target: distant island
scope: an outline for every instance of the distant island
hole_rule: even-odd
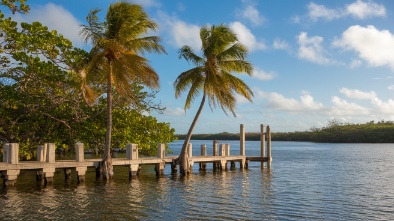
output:
[[[326,127],[318,128],[313,128],[307,131],[297,132],[271,132],[271,139],[274,141],[302,141],[328,143],[394,143],[394,121],[382,121],[376,122],[372,121],[363,124],[341,123],[335,121],[330,121]],[[239,140],[241,134],[235,133],[221,132],[223,133],[211,134],[193,134],[191,140]],[[260,132],[252,132],[250,133],[245,133],[245,139],[249,141],[256,141],[260,140]],[[187,135],[176,135],[179,140],[183,140]]]

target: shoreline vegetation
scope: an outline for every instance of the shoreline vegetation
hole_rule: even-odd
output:
[[[329,122],[327,126],[320,128],[312,128],[307,131],[283,132],[272,132],[271,137],[272,141],[299,141],[325,143],[394,143],[394,121],[381,121],[377,122],[371,121],[363,124],[341,123],[334,120]],[[239,140],[240,133],[235,133],[221,132],[223,133],[211,134],[193,134],[191,138],[193,140]],[[260,132],[250,132],[245,134],[245,139],[248,141],[260,141]],[[187,135],[175,135],[180,141]]]

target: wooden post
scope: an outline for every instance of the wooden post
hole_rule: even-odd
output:
[[[46,158],[46,156],[44,154],[44,145],[41,145],[37,147],[37,162],[45,162]]]
[[[261,157],[265,157],[265,139],[264,126],[262,123],[260,126],[261,131],[260,136],[260,142],[261,146],[260,144],[261,148],[260,148],[261,150]],[[261,163],[261,167],[263,170],[264,166],[264,161],[262,161]]]
[[[8,163],[11,164],[18,164],[19,162],[19,144],[17,143],[9,143],[4,145],[4,150],[5,154],[3,156],[3,160]],[[3,183],[5,187],[14,186],[16,182],[17,178],[20,173],[20,170],[7,170],[3,172],[4,180],[3,178]]]
[[[271,154],[271,136],[270,127],[268,124],[267,129],[267,156],[268,159],[267,164],[267,168],[271,168],[272,157]]]
[[[76,167],[77,179],[78,184],[81,183],[85,182],[85,177],[87,169],[87,167]]]
[[[53,183],[53,179],[55,172],[55,168],[49,167],[45,168],[42,169],[42,170],[44,177],[44,183],[47,184]]]
[[[218,142],[219,141],[215,140],[213,142],[213,156],[218,156]],[[219,168],[219,163],[214,162],[213,165],[213,170],[215,170]]]
[[[72,170],[69,168],[64,168],[65,182],[70,182],[71,180],[71,174]]]
[[[5,143],[3,146],[3,162],[8,163],[8,154],[10,143]]]
[[[245,129],[243,124],[241,124],[240,127],[240,155],[243,155],[241,156],[245,155]]]
[[[82,143],[78,143],[75,145],[76,161],[77,162],[83,162],[84,160],[84,144]]]
[[[46,146],[46,162],[50,163],[54,163],[55,161],[55,144],[53,143],[47,143],[43,146]]]
[[[220,156],[226,156],[226,144],[221,144],[220,147]],[[222,161],[221,159],[221,170],[226,170],[227,168],[227,160],[226,162],[225,157]]]
[[[126,145],[126,156],[128,160],[134,160],[138,159],[138,145],[136,144],[130,144],[130,143]],[[132,180],[132,178],[137,177],[139,174],[139,164],[130,164],[129,167],[129,180]]]
[[[193,150],[192,147],[192,143],[189,143],[187,147],[188,148],[187,151],[187,164],[188,162],[187,169],[189,173],[191,173],[193,168],[193,164],[194,164],[192,157],[193,156],[192,151]]]
[[[201,146],[201,156],[207,156],[206,147],[206,145],[204,144],[202,145]],[[199,169],[201,170],[205,170],[206,168],[206,163],[199,163]]]
[[[155,167],[156,175],[159,176],[164,175],[164,170],[165,164],[164,159],[163,162],[156,164]],[[158,158],[163,159],[165,157],[165,144],[158,144],[157,155]]]

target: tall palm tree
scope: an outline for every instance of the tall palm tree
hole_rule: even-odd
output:
[[[159,78],[153,68],[148,64],[148,60],[140,55],[146,52],[166,53],[164,49],[159,43],[161,38],[154,36],[146,36],[149,31],[155,31],[158,26],[155,22],[151,20],[141,6],[126,2],[118,2],[110,5],[104,22],[99,21],[97,14],[100,10],[91,10],[86,18],[88,25],[81,25],[82,29],[80,33],[86,43],[91,41],[92,47],[90,53],[91,59],[80,72],[82,79],[82,91],[87,102],[91,104],[95,102],[97,97],[100,93],[96,88],[106,88],[106,92],[101,90],[101,94],[106,94],[107,104],[107,125],[105,149],[101,165],[102,175],[107,179],[112,177],[113,173],[112,161],[110,152],[111,146],[112,116],[112,94],[114,89],[120,95],[132,98],[133,96],[131,88],[132,82],[137,82],[151,88],[159,88]]]
[[[233,73],[245,73],[251,76],[253,71],[253,65],[245,60],[247,53],[247,48],[237,40],[236,34],[224,25],[217,26],[205,26],[200,29],[200,36],[202,43],[202,56],[197,55],[189,46],[183,46],[179,51],[179,58],[183,58],[187,61],[195,65],[195,67],[180,74],[174,83],[175,91],[175,97],[178,98],[182,92],[188,90],[184,110],[189,109],[196,97],[202,94],[202,99],[198,110],[190,127],[182,147],[179,157],[180,171],[182,175],[186,175],[189,171],[186,154],[187,154],[187,146],[190,141],[193,130],[204,106],[206,99],[208,99],[209,105],[212,109],[219,106],[227,114],[228,110],[235,116],[235,111],[236,101],[235,94],[240,94],[250,101],[253,93],[249,87],[240,79],[233,75]]]

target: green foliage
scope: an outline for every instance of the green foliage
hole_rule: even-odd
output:
[[[9,8],[13,13],[17,12],[25,14],[27,14],[30,9],[28,5],[27,5],[24,3],[28,0],[1,0],[0,5],[3,5]],[[19,8],[18,6],[19,3]]]
[[[21,28],[17,29],[17,23],[10,18],[5,18],[0,11],[0,50],[1,54],[0,65],[0,132],[0,144],[14,142],[20,143],[20,154],[24,160],[34,158],[37,146],[47,142],[54,142],[56,146],[71,150],[77,141],[88,143],[87,147],[94,145],[98,146],[105,141],[105,117],[106,109],[105,102],[102,98],[96,106],[90,107],[83,101],[80,76],[76,72],[91,59],[90,55],[83,50],[73,47],[70,41],[54,30],[50,30],[38,22],[29,23],[22,23]],[[114,98],[115,114],[114,125],[119,132],[116,132],[116,139],[125,142],[139,141],[141,152],[154,155],[154,149],[153,142],[167,143],[174,139],[174,132],[168,124],[157,122],[155,118],[142,116],[142,112],[148,112],[153,109],[162,110],[160,106],[153,102],[155,92],[150,93],[143,91],[143,87],[134,82],[129,89],[133,96],[133,102],[121,98],[115,93]],[[150,130],[158,136],[144,136],[148,139],[132,140],[133,136],[137,136]],[[128,131],[131,125],[144,125],[144,131],[136,129]],[[123,119],[127,115],[127,120]]]

